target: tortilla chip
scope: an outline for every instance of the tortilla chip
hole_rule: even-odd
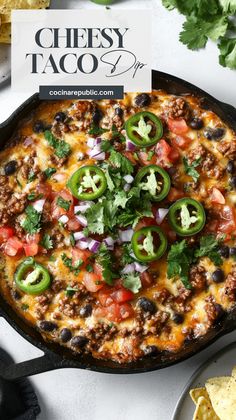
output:
[[[202,397],[199,397],[195,412],[194,413],[193,420],[219,420],[219,418],[215,413],[209,400],[208,401],[205,397],[201,396]]]
[[[1,24],[6,23],[12,22],[11,21],[11,13],[6,13],[8,14],[4,14],[0,15],[0,20]]]
[[[9,23],[5,23],[7,24],[2,24],[0,27],[0,43],[8,44],[11,43],[11,24]]]
[[[205,387],[201,387],[203,388],[199,388],[191,389],[189,394],[195,404],[197,405],[199,397],[203,397],[210,401],[209,398],[209,396]]]
[[[221,420],[236,420],[236,377],[224,377],[222,378],[217,378],[209,379],[206,384],[206,387],[214,410]]]
[[[10,13],[12,9],[42,9],[48,7],[49,7],[50,1],[51,0],[0,0],[0,14],[5,14]]]

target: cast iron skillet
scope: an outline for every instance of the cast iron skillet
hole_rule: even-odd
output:
[[[208,346],[221,336],[230,332],[236,328],[236,308],[223,319],[202,338],[193,342],[186,343],[183,349],[177,354],[172,354],[167,352],[161,353],[157,358],[145,358],[133,363],[120,365],[110,360],[99,360],[94,358],[90,355],[82,356],[73,354],[71,350],[65,348],[55,343],[46,343],[35,329],[26,324],[12,309],[0,296],[0,313],[20,335],[45,353],[42,357],[5,367],[0,366],[0,375],[7,379],[14,379],[60,368],[78,368],[107,373],[120,373],[124,374],[139,373],[157,370],[187,359]],[[153,71],[153,89],[163,89],[172,94],[178,94],[191,93],[202,99],[205,108],[209,108],[217,114],[230,126],[236,131],[236,109],[229,105],[220,102],[205,92],[191,84],[185,81],[165,73]],[[17,124],[33,110],[39,103],[38,95],[35,94],[19,107],[6,122],[0,125],[0,147],[2,147],[10,137],[16,128]]]

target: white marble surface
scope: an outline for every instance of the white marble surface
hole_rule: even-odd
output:
[[[184,385],[194,370],[208,357],[226,344],[236,339],[236,332],[223,338],[202,353],[176,366],[157,372],[139,375],[115,376],[72,369],[68,369],[41,374],[32,378],[40,403],[42,410],[39,420],[144,420],[171,420],[174,407]],[[174,12],[169,13],[162,6],[160,0],[118,0],[114,7],[121,8],[140,8],[151,7],[153,11],[153,68],[177,75],[201,87],[216,97],[224,101],[236,106],[236,73],[218,66],[217,48],[213,43],[209,43],[207,49],[199,52],[191,52],[178,42],[178,35],[183,18]],[[41,352],[35,348],[18,335],[4,320],[0,319],[0,346],[8,350],[13,356],[17,362],[39,356]],[[5,86],[0,92],[0,122],[4,121],[18,105],[26,99],[26,95],[12,93],[9,86]],[[86,0],[53,0],[53,7],[81,7],[94,8],[99,7]]]

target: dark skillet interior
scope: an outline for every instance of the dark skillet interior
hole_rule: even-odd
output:
[[[42,371],[55,368],[64,367],[74,367],[109,373],[140,373],[160,369],[183,360],[195,354],[216,340],[219,336],[231,331],[235,328],[236,322],[236,310],[229,314],[215,328],[210,331],[201,339],[194,342],[186,343],[185,347],[177,354],[163,353],[155,358],[146,358],[133,363],[120,365],[109,360],[107,361],[95,359],[90,356],[82,356],[74,355],[72,351],[54,343],[45,343],[40,334],[33,328],[28,325],[21,319],[16,314],[0,296],[0,301],[1,313],[14,328],[26,339],[49,355],[52,362],[52,367],[42,367],[38,370]],[[198,97],[202,98],[204,106],[210,109],[220,116],[229,126],[236,130],[236,109],[229,105],[221,103],[200,89],[182,80],[170,75],[157,71],[153,71],[153,88],[166,90],[168,93],[177,94],[193,94]],[[34,95],[18,108],[8,120],[0,126],[0,145],[2,148],[15,130],[19,122],[35,109],[39,102],[38,95]],[[29,368],[27,373],[29,375]]]

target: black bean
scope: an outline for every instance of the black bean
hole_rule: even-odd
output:
[[[155,345],[148,345],[144,350],[145,356],[151,357],[155,357],[156,356],[160,353],[158,349]]]
[[[17,161],[13,160],[11,161],[10,161],[4,166],[4,170],[6,176],[11,175],[15,173],[17,168]]]
[[[12,293],[13,298],[16,300],[17,300],[21,299],[21,295],[20,294],[17,290],[13,290]]]
[[[219,249],[219,251],[220,255],[224,258],[228,258],[229,256],[229,247],[226,245],[222,245]]]
[[[216,303],[214,304],[216,312],[216,317],[215,322],[218,321],[223,318],[226,314],[225,310],[223,308],[220,304]]]
[[[144,297],[143,297],[139,299],[138,302],[139,307],[141,308],[143,312],[149,312],[150,314],[154,314],[156,311],[157,310],[156,305],[154,302]]]
[[[78,336],[80,335],[73,337],[71,341],[71,345],[75,347],[82,348],[87,344],[89,340],[88,339],[88,338],[84,336]]]
[[[183,323],[184,322],[184,318],[183,314],[177,313],[176,312],[173,316],[173,318],[172,318],[174,322],[178,325]]]
[[[54,119],[58,122],[64,122],[66,118],[66,114],[64,112],[60,111],[61,112],[56,113],[54,117]]]
[[[63,328],[60,333],[60,337],[62,342],[65,343],[69,341],[72,337],[72,335],[71,331],[67,328]]]
[[[92,312],[92,305],[90,304],[86,304],[85,306],[81,307],[79,313],[81,317],[85,318],[90,316]]]
[[[102,111],[98,108],[96,108],[92,115],[92,119],[93,123],[97,125],[97,123],[98,125],[101,119],[102,119],[103,115]]]
[[[33,131],[36,133],[44,132],[46,128],[45,129],[45,125],[43,121],[40,120],[36,122],[35,123],[33,126]]]
[[[124,112],[122,108],[118,107],[116,108],[115,109],[115,113],[118,117],[122,118]]]
[[[229,251],[230,256],[231,256],[235,257],[236,255],[236,247],[231,247]]]
[[[219,269],[216,269],[212,274],[212,279],[215,283],[219,283],[224,281],[225,277],[223,270]]]
[[[230,182],[231,187],[234,189],[236,189],[236,176],[232,176],[234,177],[231,177]]]
[[[226,168],[228,173],[233,174],[235,171],[235,165],[233,160],[230,160],[230,162],[229,160]]]
[[[205,137],[209,140],[213,140],[217,141],[221,139],[225,134],[225,129],[223,128],[214,128],[208,127],[204,132]]]
[[[170,167],[166,169],[170,176],[172,176],[176,174],[177,173],[177,169],[176,166],[170,166]]]
[[[202,119],[196,117],[192,119],[189,123],[189,125],[192,129],[199,130],[203,128],[204,124]]]
[[[143,93],[138,95],[137,95],[135,99],[135,104],[139,107],[145,107],[150,105],[151,101],[151,99],[149,95],[145,93]]]
[[[41,321],[39,325],[41,330],[51,332],[58,328],[57,324],[53,322],[49,321]]]

